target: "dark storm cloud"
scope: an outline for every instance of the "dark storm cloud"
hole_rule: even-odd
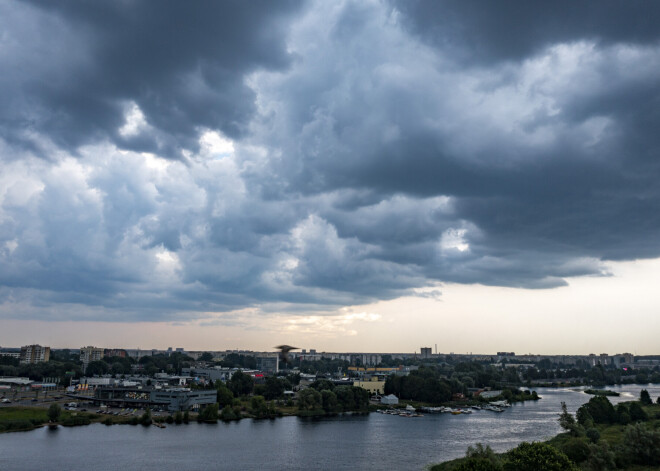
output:
[[[167,156],[180,156],[180,148],[195,148],[199,127],[219,129],[230,137],[241,137],[254,111],[254,94],[244,83],[245,74],[260,68],[277,69],[286,67],[290,59],[285,49],[286,18],[297,9],[298,2],[201,2],[184,3],[172,1],[154,2],[60,2],[34,1],[27,5],[5,5],[9,54],[5,80],[17,86],[3,89],[3,101],[10,104],[2,110],[3,138],[16,139],[25,128],[48,135],[57,144],[69,149],[101,139],[110,139],[122,148],[157,151]],[[124,122],[125,105],[128,101],[136,103],[153,129],[147,136],[122,136],[117,132]]]
[[[413,2],[346,2],[308,3],[165,3],[134,2],[3,4],[2,65],[0,127],[0,189],[0,294],[12,315],[51,316],[50,306],[89,306],[91,319],[104,309],[116,312],[117,320],[186,318],[253,307],[264,311],[309,312],[397,297],[444,281],[544,289],[564,285],[567,277],[607,274],[605,261],[660,257],[660,189],[660,112],[658,8],[653,3]],[[188,149],[184,162],[171,158]]]
[[[657,21],[660,16],[660,5],[642,0],[623,2],[612,0],[593,2],[586,0],[563,0],[552,2],[530,2],[522,0],[509,0],[494,2],[467,0],[434,1],[430,0],[403,0],[390,3],[403,15],[403,22],[409,31],[438,48],[449,49],[462,60],[483,64],[506,60],[517,61],[525,59],[542,49],[554,44],[586,39],[597,41],[602,44],[621,43],[645,44],[657,42],[660,37]]]
[[[563,284],[562,277],[602,272],[595,260],[617,260],[659,256],[657,211],[660,205],[657,192],[658,106],[660,91],[654,70],[658,65],[658,7],[640,2],[631,5],[570,2],[565,7],[524,2],[404,2],[391,4],[405,30],[424,41],[428,50],[404,43],[410,39],[392,32],[374,34],[388,19],[385,15],[374,20],[374,12],[351,7],[338,16],[327,40],[332,67],[308,57],[307,67],[292,71],[288,79],[263,84],[267,94],[274,90],[282,105],[276,111],[286,116],[286,128],[275,127],[288,140],[271,139],[282,147],[289,188],[308,194],[349,187],[385,200],[396,193],[422,198],[444,195],[452,197],[455,214],[441,216],[436,225],[418,226],[415,221],[424,206],[412,207],[403,216],[388,208],[390,220],[383,225],[363,215],[364,208],[326,215],[344,237],[378,245],[381,258],[419,264],[431,279],[531,287]],[[448,227],[459,227],[462,219],[478,228],[463,235],[471,250],[458,259],[436,261],[432,245],[416,241],[437,239]],[[360,34],[338,36],[338,31],[358,23]],[[349,73],[344,73],[343,64],[351,64]],[[407,240],[396,243],[403,233]]]

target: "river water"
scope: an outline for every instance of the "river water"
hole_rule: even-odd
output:
[[[557,421],[562,400],[572,413],[591,397],[582,392],[568,389],[537,388],[542,400],[514,405],[502,413],[476,411],[471,415],[428,414],[420,418],[406,418],[376,413],[317,419],[287,417],[274,420],[244,420],[232,423],[175,425],[168,425],[166,429],[128,425],[114,426],[95,425],[51,430],[43,428],[28,432],[0,434],[0,470],[130,470],[134,469],[167,471],[174,470],[300,470],[304,469],[353,470],[422,470],[429,464],[463,456],[467,447],[478,442],[490,445],[495,451],[506,451],[521,442],[547,439],[561,431]],[[647,389],[654,401],[660,393],[660,385],[607,387],[620,392],[622,396],[608,398],[614,403],[638,398],[641,389]]]

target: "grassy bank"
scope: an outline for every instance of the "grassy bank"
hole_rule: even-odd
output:
[[[20,431],[28,431],[44,425],[48,424],[48,418],[46,409],[37,407],[31,407],[18,406],[14,407],[6,407],[0,408],[0,433]],[[65,426],[87,425],[95,422],[99,422],[104,418],[96,414],[83,412],[62,411],[61,415],[55,424]]]

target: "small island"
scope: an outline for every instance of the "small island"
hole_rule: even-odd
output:
[[[587,394],[599,396],[612,396],[617,397],[621,395],[617,392],[609,390],[599,389],[588,389],[584,391]]]

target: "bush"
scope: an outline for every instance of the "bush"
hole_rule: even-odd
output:
[[[134,416],[130,419],[129,424],[132,425],[138,425],[139,423],[139,419],[136,417]]]
[[[7,431],[26,430],[31,430],[35,427],[32,421],[25,419],[16,419],[9,421],[5,422],[4,426]]]
[[[565,454],[551,446],[543,443],[535,442],[534,443],[522,442],[519,446],[507,453],[503,466],[504,471],[578,471],[578,469]]]
[[[474,446],[469,446],[466,452],[466,456],[467,460],[464,468],[458,468],[467,471],[471,470],[478,471],[501,470],[501,463],[499,458],[488,445],[484,447],[482,443],[478,443]]]
[[[227,421],[234,420],[237,418],[233,408],[231,406],[227,405],[221,410],[220,415],[220,419],[224,421]]]
[[[85,416],[69,416],[62,421],[62,425],[65,426],[72,426],[89,425],[91,422],[89,418]]]
[[[589,457],[590,451],[587,441],[581,438],[573,438],[563,443],[561,447],[561,451],[572,461],[576,463],[580,463],[584,461]]]
[[[139,418],[139,423],[144,426],[149,426],[151,425],[153,421],[152,422],[151,412],[149,408],[147,408],[143,415]]]
[[[166,423],[171,424],[174,422],[174,418],[170,415],[166,418]]]
[[[589,440],[593,443],[597,443],[599,441],[600,437],[600,432],[595,428],[591,428],[586,431],[586,435]]]
[[[461,462],[458,466],[454,468],[454,471],[501,471],[502,467],[493,463],[487,459],[483,458],[471,457],[473,458],[468,458]]]
[[[587,469],[594,471],[607,471],[616,469],[617,467],[615,460],[615,454],[610,450],[606,441],[600,442],[602,443],[589,445],[590,453],[587,463]]]
[[[109,417],[103,421],[104,426],[105,425],[108,426],[113,425],[113,422],[111,418]]]
[[[215,404],[210,404],[205,407],[198,415],[198,421],[203,422],[215,423],[218,419],[218,403],[213,403]]]
[[[656,464],[660,464],[660,433],[648,428],[642,424],[638,424],[630,425],[625,428],[624,432],[623,451],[625,455],[631,462],[648,466]]]
[[[181,412],[179,411],[177,411],[174,417],[174,420],[176,424],[181,424],[183,421],[183,416]]]

